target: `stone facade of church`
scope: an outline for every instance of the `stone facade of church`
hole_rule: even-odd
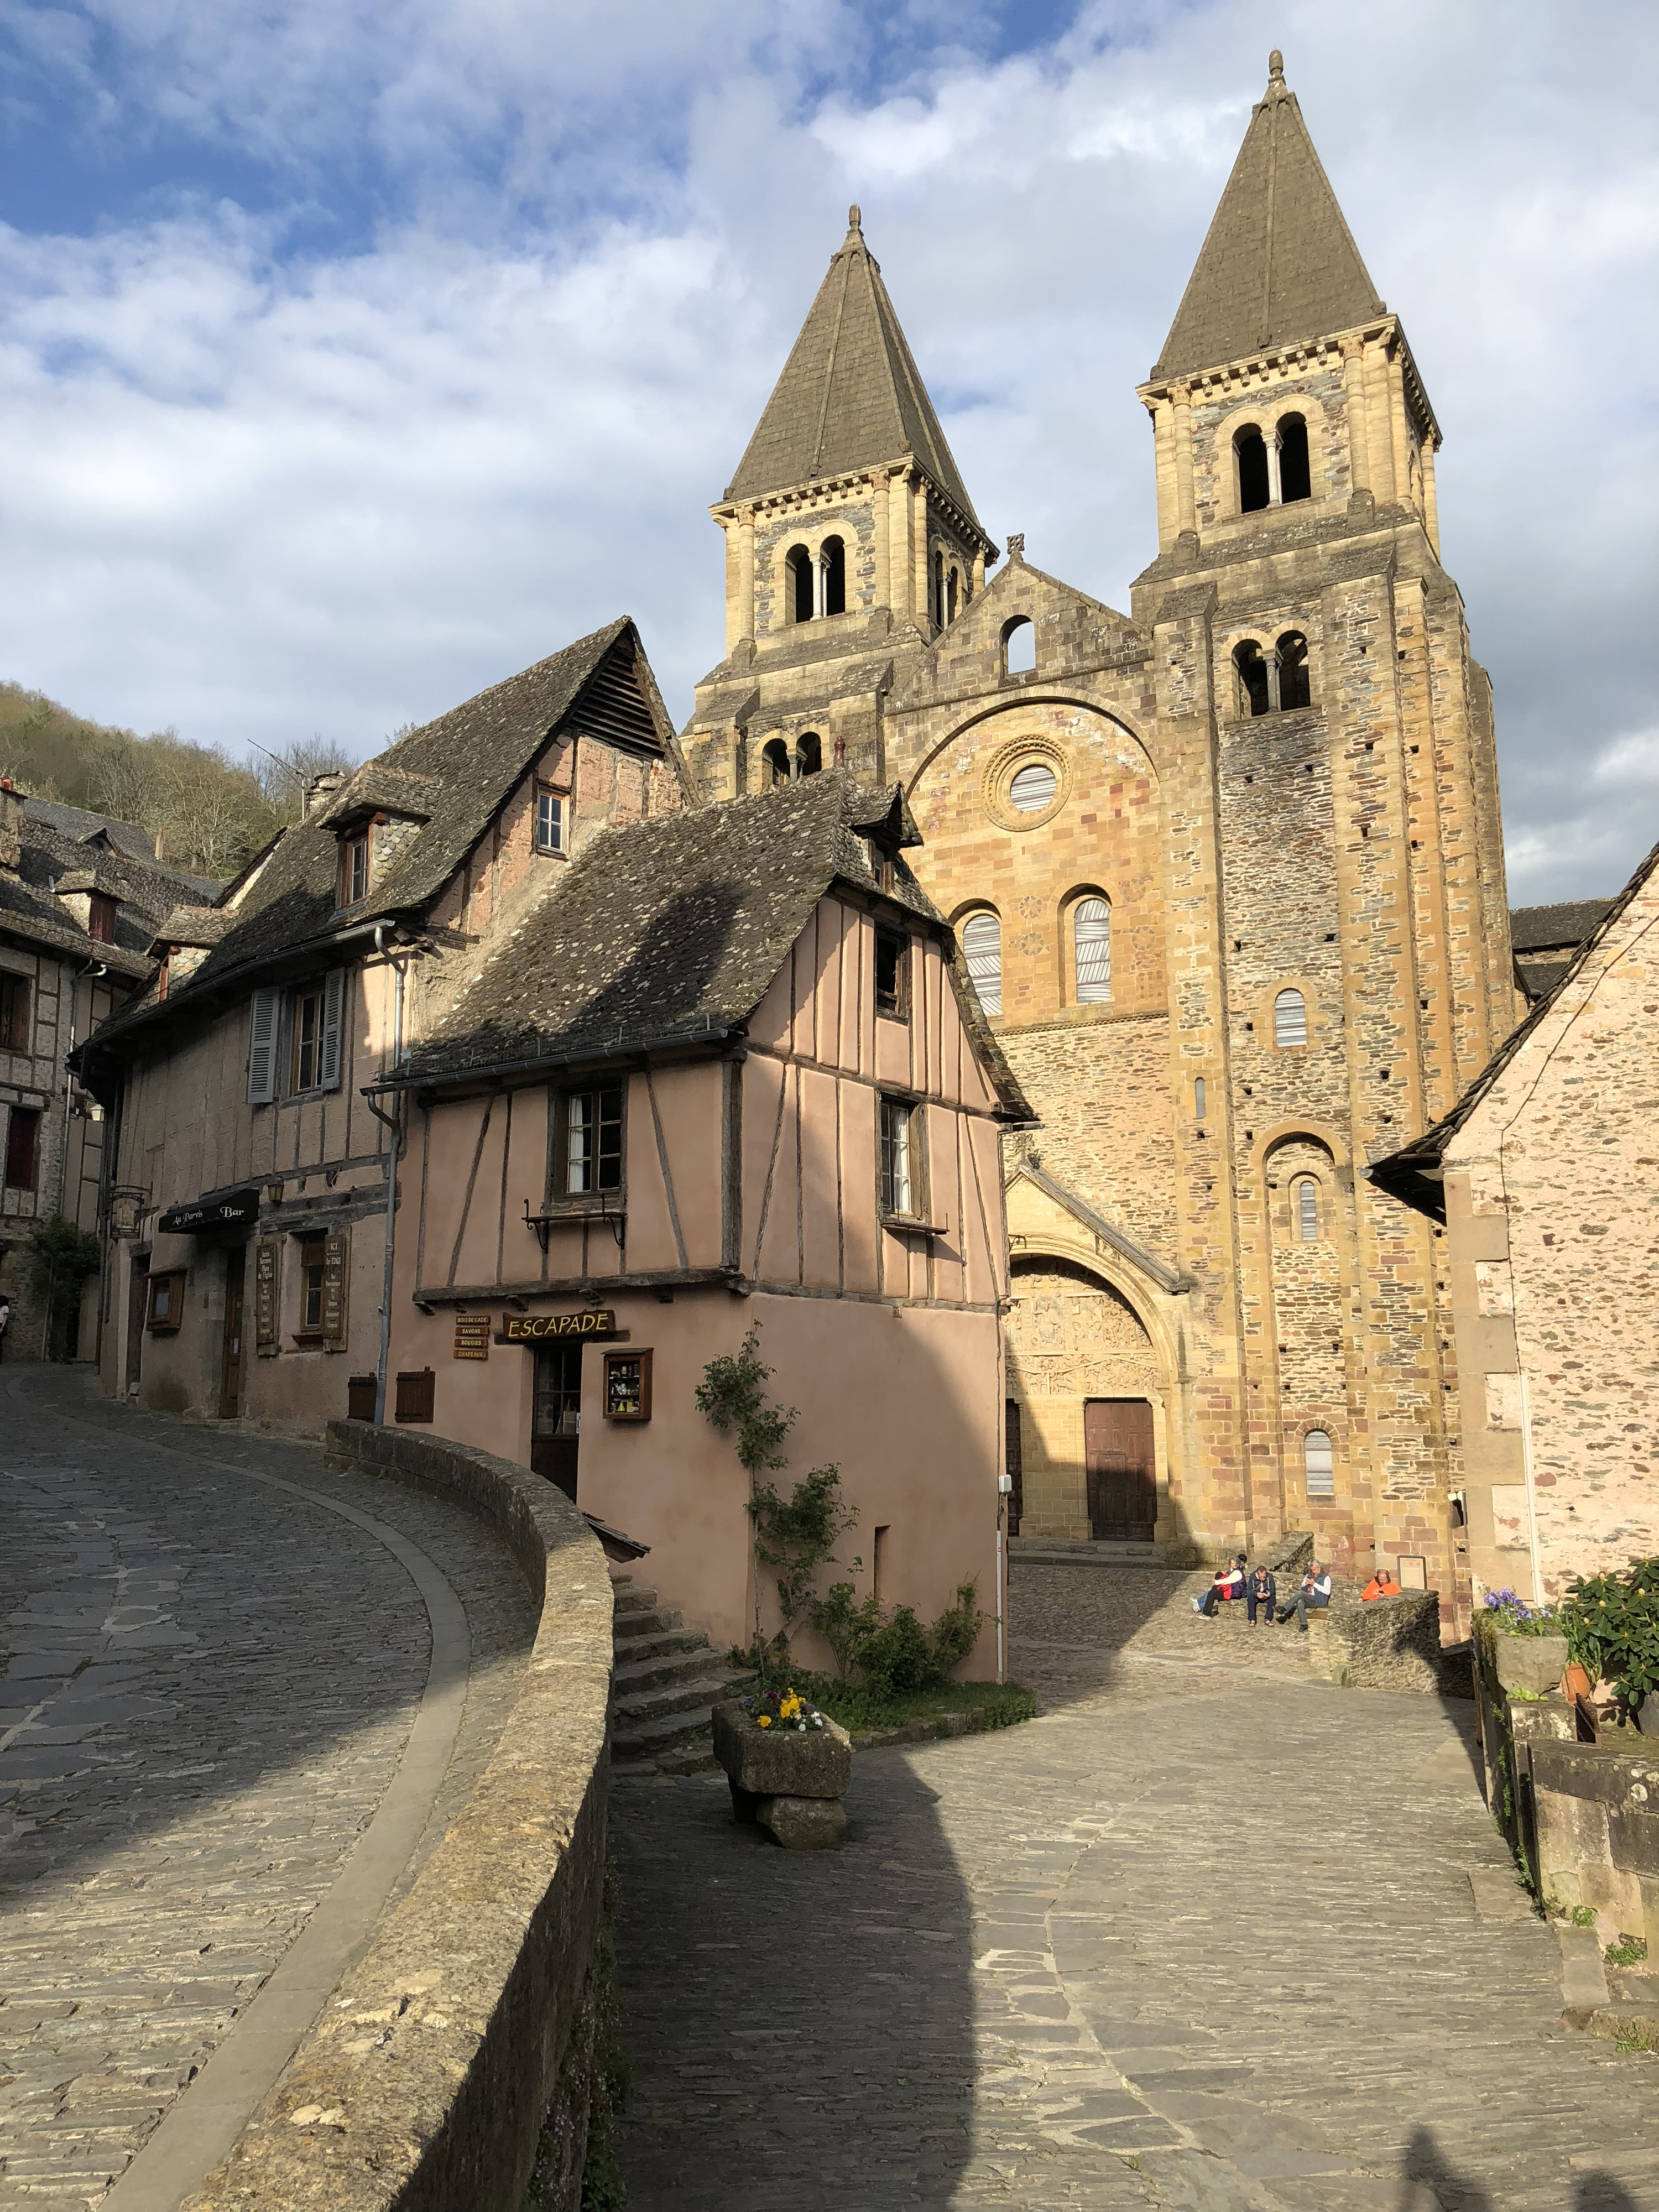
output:
[[[1023,1534],[1151,1540],[1194,1558],[1312,1525],[1326,1558],[1361,1574],[1383,1556],[1454,1604],[1458,1403],[1440,1230],[1366,1182],[1364,1167],[1445,1114],[1516,1019],[1489,682],[1470,654],[1461,596],[1440,562],[1433,459],[1441,435],[1400,322],[1370,284],[1277,58],[1158,363],[1137,396],[1152,417],[1160,541],[1123,614],[992,543],[975,515],[854,211],[850,228],[716,519],[726,544],[726,656],[702,684],[683,744],[701,798],[717,801],[842,762],[871,781],[902,780],[924,839],[916,872],[959,933],[994,1029],[1042,1124],[1007,1159],[1014,1272],[1007,1342],[1010,1455],[1020,1462]]]

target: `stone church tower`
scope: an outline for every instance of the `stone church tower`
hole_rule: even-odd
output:
[[[1460,593],[1440,564],[1433,458],[1441,435],[1401,325],[1370,283],[1277,56],[1143,402],[1153,428],[1160,546],[1122,614],[1029,564],[1015,536],[1004,567],[977,520],[854,213],[850,228],[717,517],[726,535],[727,657],[700,686],[685,748],[710,799],[841,761],[873,780],[902,780],[925,840],[916,870],[954,926],[987,1012],[1042,1124],[1007,1161],[1016,1292],[1008,1326],[1009,1437],[1025,1534],[1151,1540],[1190,1559],[1308,1526],[1345,1572],[1385,1556],[1450,1596],[1455,1584],[1456,1397],[1441,1231],[1371,1188],[1366,1165],[1442,1115],[1512,1026],[1514,1013],[1490,684],[1469,653]]]

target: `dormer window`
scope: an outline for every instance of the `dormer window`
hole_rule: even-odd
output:
[[[565,817],[563,796],[544,786],[537,793],[536,830],[536,851],[544,854],[562,854],[565,849]]]
[[[88,936],[96,942],[112,945],[116,940],[117,899],[106,895],[94,892],[90,899],[87,928]]]
[[[340,840],[338,902],[341,907],[354,905],[367,896],[369,886],[369,831],[365,825]]]

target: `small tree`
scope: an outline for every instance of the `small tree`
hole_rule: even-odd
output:
[[[98,1271],[101,1255],[98,1240],[58,1214],[35,1224],[27,1239],[29,1259],[28,1287],[46,1311],[46,1356],[57,1361],[68,1358],[85,1277]]]
[[[833,1464],[812,1471],[796,1485],[787,1501],[763,1477],[787,1465],[783,1447],[798,1411],[770,1403],[764,1386],[775,1372],[759,1358],[759,1324],[750,1324],[738,1356],[720,1355],[708,1364],[695,1402],[719,1431],[734,1434],[737,1455],[750,1480],[749,1512],[757,1569],[756,1612],[750,1658],[761,1673],[789,1666],[789,1638],[814,1599],[817,1571],[832,1560],[835,1544],[857,1522],[857,1511],[840,1498],[838,1470]],[[781,1626],[769,1642],[761,1632],[758,1566],[775,1568]]]

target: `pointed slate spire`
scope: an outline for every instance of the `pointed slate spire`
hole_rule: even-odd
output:
[[[1355,245],[1307,131],[1296,97],[1285,85],[1281,53],[1270,55],[1267,93],[1253,111],[1247,133],[1152,376],[1163,378],[1221,366],[1267,346],[1283,346],[1348,330],[1386,312]]]
[[[909,453],[938,488],[977,526],[976,517],[874,260],[864,241],[859,207],[849,209],[849,226],[726,495],[727,501],[758,497],[817,479],[891,462]]]

